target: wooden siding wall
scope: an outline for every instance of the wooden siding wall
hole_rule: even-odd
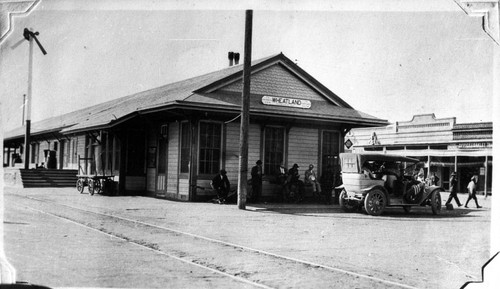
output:
[[[78,135],[77,138],[77,151],[76,153],[78,157],[78,154],[81,158],[85,158],[86,156],[85,139],[86,139],[85,135]]]
[[[174,122],[169,124],[168,131],[168,164],[167,171],[168,169],[167,186],[167,192],[173,194],[177,195],[178,191],[178,171],[179,153],[180,155],[179,148],[179,139],[180,127],[178,122]]]
[[[66,141],[65,146],[66,146],[65,149],[66,150],[68,151],[66,165],[65,163],[64,169],[72,169],[76,167],[75,163],[73,161],[72,163],[73,149],[73,143],[75,140],[76,139],[72,136],[68,136],[69,140]]]
[[[261,157],[261,129],[260,125],[256,124],[251,124],[249,128],[249,138],[248,142],[249,146],[248,157],[248,166],[249,164],[248,173],[248,177],[246,178],[250,179],[251,177],[251,168],[256,165],[256,163]],[[238,143],[239,145],[239,140]]]
[[[251,93],[264,95],[281,96],[321,101],[325,101],[325,99],[312,89],[296,76],[291,73],[281,65],[277,64],[262,71],[252,74],[252,78]],[[221,91],[240,92],[242,91],[242,81],[237,81],[221,89]]]
[[[318,166],[318,151],[319,131],[316,129],[306,128],[302,128],[292,127],[289,132],[288,159],[288,168],[291,168],[296,162],[299,166],[299,170],[302,181],[304,177],[304,173],[308,168],[309,164],[313,164],[317,170]]]
[[[232,187],[237,187],[239,168],[239,154],[240,122],[234,122],[228,124],[226,128],[226,137],[225,168],[227,172],[227,175]],[[248,171],[247,178],[251,179],[251,169],[260,157],[260,135],[261,137],[260,126],[257,124],[250,124],[249,129]],[[199,182],[199,185],[205,187],[207,182]],[[208,187],[210,187],[209,182],[208,183]]]
[[[86,137],[83,133],[82,135],[77,135],[76,138],[77,143],[76,148],[76,156],[77,154],[76,161],[76,169],[79,169],[78,162],[78,156],[79,154],[80,158],[85,158],[86,156],[86,152],[85,143]],[[82,169],[85,169],[85,163],[83,162],[81,162]]]
[[[83,138],[83,143],[84,141],[85,135],[71,135],[66,137],[70,138],[69,139],[66,143],[67,146],[69,146],[69,152],[67,166],[64,168],[73,169],[78,169],[78,155],[79,153],[81,157],[84,157],[84,155],[80,154],[78,150],[78,146],[79,146],[81,141],[80,138]]]
[[[189,179],[179,179],[179,199],[184,200],[188,200],[189,192]]]
[[[237,184],[238,179],[239,163],[239,146],[240,126],[240,122],[233,122],[226,125],[226,147],[225,158],[226,160],[225,164],[225,168],[227,172],[227,176],[231,184]],[[207,186],[210,187],[210,185]]]

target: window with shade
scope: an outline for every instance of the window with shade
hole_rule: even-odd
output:
[[[221,156],[222,132],[222,125],[219,123],[200,122],[199,139],[199,174],[216,174],[220,170]]]
[[[264,134],[264,158],[263,162],[264,168],[264,173],[270,175],[275,175],[279,173],[279,168],[280,164],[284,161],[285,147],[285,129],[282,127],[266,127]]]

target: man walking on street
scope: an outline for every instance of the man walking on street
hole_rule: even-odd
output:
[[[475,200],[476,206],[477,208],[481,208],[483,207],[479,206],[476,195],[476,190],[477,176],[473,176],[470,181],[467,188],[468,190],[469,196],[464,207],[467,208],[469,207],[467,206],[470,200],[473,199]]]
[[[450,182],[449,180],[450,186],[450,194],[448,199],[446,203],[445,202],[445,206],[449,206],[447,205],[450,204],[453,199],[456,201],[458,207],[460,207],[462,206],[459,199],[457,195],[457,187],[458,181],[456,175],[458,175],[454,171],[451,175]]]

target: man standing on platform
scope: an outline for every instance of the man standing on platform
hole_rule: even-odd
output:
[[[262,192],[262,161],[258,159],[255,166],[251,169],[252,182],[253,202],[256,203],[260,201],[260,199]]]

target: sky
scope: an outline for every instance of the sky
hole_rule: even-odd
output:
[[[482,28],[482,18],[467,16],[453,0],[309,1],[274,1],[264,4],[255,1],[249,6],[243,6],[233,1],[111,1],[44,0],[40,2],[29,15],[13,17],[13,30],[0,45],[0,97],[3,129],[7,131],[22,125],[23,96],[28,88],[28,41],[22,41],[23,28],[27,27],[41,33],[37,36],[49,54],[43,55],[34,47],[32,121],[37,121],[124,96],[228,67],[228,51],[244,53],[245,8],[253,8],[252,60],[258,59],[282,52],[307,72],[356,109],[390,122],[411,120],[413,115],[432,113],[438,118],[456,117],[458,123],[492,121],[493,73],[493,42]]]

